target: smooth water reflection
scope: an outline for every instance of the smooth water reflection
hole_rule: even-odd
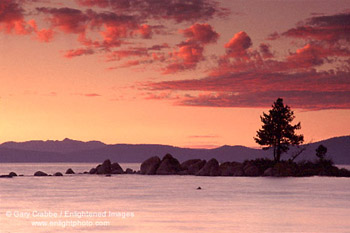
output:
[[[60,177],[40,177],[26,176],[0,180],[0,232],[100,232],[282,232],[348,232],[350,228],[348,217],[350,213],[350,178],[310,177],[306,178],[224,177],[167,176],[119,175],[109,177],[94,175],[71,175]],[[75,217],[41,218],[30,216],[30,218],[6,217],[6,211],[30,212],[37,211],[50,211],[54,213],[81,211],[96,212],[133,213],[135,217],[87,217],[79,218]],[[32,226],[32,221],[57,221],[60,220],[103,222],[109,222],[108,226],[63,227],[59,226]],[[53,172],[64,171],[68,168],[67,164],[57,164],[52,168]],[[23,174],[32,174],[28,170],[27,164],[22,164]],[[86,168],[92,168],[91,164],[75,164]],[[1,164],[1,174],[5,174],[4,169]],[[197,186],[202,186],[202,190],[196,190]],[[13,166],[10,170],[17,171]]]

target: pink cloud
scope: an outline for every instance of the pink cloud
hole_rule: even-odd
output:
[[[206,94],[195,96],[186,96],[176,103],[179,104],[177,105],[211,107],[243,107],[247,108],[264,107],[269,107],[272,101],[279,97],[284,98],[287,104],[294,108],[298,108],[308,110],[337,109],[350,109],[350,104],[348,97],[350,96],[350,92],[342,92],[296,91],[286,91],[282,92],[278,91],[270,91],[268,92],[261,92],[245,93],[237,95],[233,95],[228,93]]]
[[[203,47],[197,44],[186,44],[181,46],[180,45],[179,51],[175,53],[178,57],[182,58],[185,64],[194,64],[198,63],[202,58],[203,60]]]
[[[189,43],[191,44],[186,44],[180,45],[179,50],[173,53],[172,55],[176,61],[167,66],[163,73],[165,74],[169,74],[187,70],[192,69],[194,69],[200,61],[204,59],[203,52],[204,48],[200,45],[195,43]]]
[[[150,25],[144,24],[142,25],[140,25],[138,30],[139,34],[143,37],[142,38],[148,39],[151,38],[153,33],[152,34],[152,29]]]
[[[41,7],[36,9],[38,10],[36,11],[43,13],[47,16],[50,15],[49,20],[51,23],[53,27],[57,27],[58,28],[62,31],[66,33],[81,33],[85,32],[86,28],[86,25],[89,19],[88,16],[81,11],[76,9],[66,7],[62,8],[53,8]]]
[[[350,80],[347,78],[348,72],[318,72],[314,71],[292,73],[280,72],[271,72],[268,70],[263,71],[245,72],[227,74],[224,76],[213,76],[200,79],[193,79],[170,81],[157,82],[148,84],[147,87],[151,90],[171,90],[194,91],[202,91],[239,93],[252,91],[256,92],[258,91],[281,90],[279,91],[297,90],[310,91],[314,90],[325,91],[350,91]]]
[[[95,93],[86,93],[88,94],[84,94],[84,96],[89,97],[99,97],[102,95]]]
[[[28,25],[29,25],[34,29],[32,30],[36,33],[36,37],[39,41],[46,42],[50,42],[53,38],[54,33],[52,29],[43,29],[39,30],[38,28],[35,20],[30,20],[29,22],[28,20]]]
[[[37,37],[40,41],[44,42],[48,42],[52,40],[53,38],[54,33],[52,29],[43,29],[36,32],[37,33]]]
[[[128,68],[134,66],[136,66],[140,64],[140,61],[138,60],[132,60],[128,61],[120,66],[120,68]]]
[[[148,0],[141,1],[135,0],[124,0],[120,1],[110,0],[77,0],[78,4],[85,6],[92,7],[96,6],[103,8],[108,8],[116,12],[124,12],[129,14],[136,15],[140,18],[173,20],[178,23],[186,21],[192,21],[207,20],[216,16],[220,17],[224,17],[228,14],[228,10],[219,6],[217,2],[213,2],[208,0],[190,0],[184,1],[164,0],[160,1]]]
[[[149,48],[148,49],[148,50],[152,50],[159,51],[163,49],[167,49],[171,47],[166,43],[162,43],[164,44],[154,45]]]
[[[24,19],[24,15],[25,11],[22,7],[17,1],[13,0],[3,0],[1,1],[0,2],[0,31],[3,30],[7,33],[12,33],[25,35],[31,33],[31,27],[28,27],[28,26]]]
[[[67,51],[64,56],[67,58],[71,58],[84,55],[90,55],[94,53],[95,52],[91,49],[79,48],[81,49],[77,49],[69,50]]]
[[[250,37],[248,36],[246,32],[242,31],[234,35],[229,42],[225,44],[225,48],[227,49],[226,54],[227,52],[227,56],[232,57],[245,59],[249,59],[249,56],[247,50],[248,49],[252,46],[252,42]]]
[[[140,39],[151,39],[154,35],[165,34],[169,33],[169,26],[173,30],[174,23],[188,23],[199,22],[216,17],[223,17],[227,16],[228,11],[211,0],[191,0],[187,1],[167,0],[161,1],[147,0],[143,1],[133,0],[116,1],[112,0],[76,0],[77,5],[63,3],[55,4],[49,1],[43,0],[28,1],[24,0],[5,0],[0,2],[0,30],[15,34],[31,34],[33,38],[43,42],[51,42],[58,33],[75,35],[81,48],[73,48],[67,51],[65,57],[69,58],[97,53],[102,53],[109,57],[117,57],[115,60],[132,56],[149,56],[149,60],[141,61],[139,63],[159,63],[166,68],[160,69],[167,73],[196,69],[198,62],[205,60],[204,53],[205,45],[217,41],[219,34],[207,23],[195,23],[191,26],[181,31],[186,39],[178,45],[172,53],[161,51],[171,48],[165,43],[149,47],[141,43]],[[129,50],[124,47],[133,45],[143,47],[150,52],[132,52],[123,54],[115,49]],[[31,15],[36,18],[27,23],[25,18]],[[36,23],[40,21],[40,29]],[[160,24],[153,24],[156,22],[163,22]]]
[[[139,63],[162,63],[164,73],[172,73],[196,68],[198,63],[205,60],[204,53],[205,45],[217,41],[219,34],[207,23],[202,24],[196,23],[180,32],[186,37],[186,41],[181,42],[173,52],[169,53],[161,50],[170,49],[169,45],[165,43],[149,47],[144,46],[143,51],[125,48],[126,46],[143,44],[136,40],[150,39],[155,35],[166,33],[168,25],[150,25],[155,20],[171,20],[179,23],[184,21],[191,22],[195,20],[209,19],[215,16],[222,17],[225,10],[210,0],[192,0],[184,2],[169,0],[159,1],[147,0],[142,3],[136,0],[111,1],[79,0],[75,1],[80,5],[85,7],[79,9],[68,7],[62,4],[63,7],[52,7],[43,2],[30,13],[42,19],[38,21],[31,20],[28,24],[24,21],[24,9],[13,0],[6,0],[3,8],[13,9],[6,11],[6,24],[1,22],[5,20],[0,18],[0,26],[8,26],[10,32],[34,34],[36,39],[43,42],[49,42],[53,40],[54,36],[60,33],[77,35],[77,41],[83,47],[70,49],[66,52],[65,57],[69,58],[97,53],[105,53],[109,61],[116,61],[133,56],[144,57],[149,57],[149,60],[140,61]],[[43,28],[38,28],[36,22],[48,24]],[[104,8],[101,12],[96,7]],[[129,66],[128,61],[122,66]],[[131,60],[130,64],[137,64]]]
[[[273,58],[274,56],[272,52],[270,51],[271,47],[270,45],[263,43],[261,43],[259,47],[261,53],[263,58],[266,59]]]
[[[281,36],[280,37],[279,33],[275,32],[273,33],[272,33],[269,35],[268,36],[266,39],[269,40],[276,40],[280,38]]]
[[[212,26],[206,23],[204,24],[199,24],[197,23],[182,31],[181,32],[187,37],[189,41],[195,41],[200,43],[203,44],[213,43],[216,42],[219,37],[219,34],[213,30]]]
[[[105,31],[102,31],[101,34],[103,37],[106,44],[114,44],[115,41],[119,42],[117,43],[119,44],[121,38],[127,38],[132,36],[134,32],[134,30],[130,30],[130,28],[136,29],[136,26],[134,26],[130,27],[130,25],[124,24],[111,24],[107,23],[109,24],[105,24]]]
[[[173,81],[166,81],[153,83],[149,83],[145,86],[154,92],[163,91],[179,91],[186,92],[175,103],[179,105],[198,106],[227,107],[265,107],[270,105],[271,101],[279,97],[284,97],[297,108],[313,110],[326,109],[345,109],[350,108],[350,81],[348,78],[348,72],[318,72],[314,71],[293,73],[277,72],[276,73],[266,70],[261,71],[227,74],[224,76],[210,77],[199,79],[193,79]],[[185,94],[193,91],[200,93],[198,94]]]
[[[112,61],[119,60],[126,58],[133,57],[145,57],[149,56],[147,48],[137,47],[135,48],[131,48],[123,50],[116,50],[108,54],[108,61]]]
[[[314,43],[310,44],[310,43],[304,46],[303,48],[297,49],[295,53],[293,53],[288,56],[284,65],[292,69],[300,69],[311,68],[315,67],[320,66],[326,63],[335,63],[333,62],[340,59],[343,57],[350,57],[350,50],[345,48],[333,47],[333,45],[316,44]]]
[[[169,64],[164,70],[163,74],[168,74],[175,73],[196,68],[198,63],[205,60],[204,53],[204,49],[207,44],[216,42],[219,36],[213,29],[209,24],[200,24],[196,23],[188,28],[180,31],[184,36],[188,38],[187,40],[182,42],[178,45],[179,49],[176,51],[170,54],[172,59],[176,61]]]
[[[349,41],[350,37],[350,13],[342,13],[344,14],[339,14],[327,16],[318,16],[310,18],[304,22],[299,26],[295,28],[290,29],[283,33],[282,34],[283,36],[299,38],[304,39],[310,39],[314,40],[335,42],[344,39]]]
[[[103,8],[105,8],[109,6],[110,5],[109,0],[77,0],[78,3],[83,6],[89,6],[87,7],[97,6]]]

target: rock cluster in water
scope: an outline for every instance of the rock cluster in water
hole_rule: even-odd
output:
[[[70,168],[66,170],[65,174],[75,174],[75,172]]]
[[[209,160],[209,161],[197,159],[193,159],[185,161],[180,164],[178,160],[168,153],[161,159],[157,156],[152,157],[144,161],[141,165],[140,173],[146,175],[185,175],[208,176],[248,176],[252,177],[261,176],[287,177],[290,176],[298,177],[319,175],[320,176],[329,176],[350,177],[350,171],[345,169],[339,169],[328,162],[319,162],[315,163],[309,162],[298,163],[287,161],[275,162],[268,159],[259,159],[247,161],[242,163],[234,162],[225,162],[220,164],[215,158]]]
[[[161,159],[156,156],[148,159],[144,161],[141,165],[140,173],[146,175],[186,175],[209,176],[241,176],[246,175],[251,176],[258,175],[257,171],[256,173],[257,168],[249,165],[245,167],[241,164],[236,162],[227,162],[220,164],[217,160],[213,158],[208,161],[199,159],[193,159],[185,161],[180,164],[178,160],[171,155],[167,154]]]
[[[11,178],[16,176],[18,175],[14,172],[11,172],[7,175],[0,175],[0,178]]]
[[[158,156],[150,157],[141,164],[140,171],[136,172],[129,168],[124,171],[118,163],[113,163],[108,159],[102,163],[93,168],[89,172],[85,172],[82,174],[103,174],[107,176],[111,176],[111,174],[129,174],[158,175],[185,175],[208,176],[246,176],[250,177],[263,176],[284,177],[325,176],[350,177],[350,171],[345,169],[340,169],[333,165],[330,160],[321,160],[314,163],[308,161],[297,163],[289,161],[283,161],[277,162],[267,159],[258,159],[246,161],[242,163],[236,162],[226,162],[220,163],[215,159],[213,158],[208,161],[199,159],[191,159],[181,163],[170,154],[166,154],[161,160]],[[11,172],[7,175],[0,175],[0,178],[11,178],[18,175],[14,172]],[[46,173],[41,171],[36,171],[33,176],[51,176]],[[65,174],[76,174],[70,167]],[[57,172],[52,175],[55,176],[63,176],[62,172]]]
[[[94,168],[90,169],[89,174],[103,174],[107,175],[114,174],[131,174],[135,173],[132,169],[128,168],[127,168],[125,172],[124,171],[122,168],[117,162],[113,163],[108,159],[103,162],[103,163],[98,165]]]

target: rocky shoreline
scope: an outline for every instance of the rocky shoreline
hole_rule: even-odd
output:
[[[277,162],[267,159],[263,159],[249,160],[242,163],[234,162],[224,162],[220,164],[217,160],[213,158],[208,161],[204,160],[196,159],[187,160],[180,164],[178,160],[169,154],[167,154],[161,159],[157,156],[149,158],[141,164],[140,173],[146,175],[185,175],[208,176],[240,176],[255,177],[262,176],[285,177],[325,176],[350,177],[350,171],[344,168],[340,169],[334,166],[327,161],[319,163],[305,162],[298,163],[286,161]]]
[[[350,171],[344,168],[340,169],[332,164],[329,160],[321,161],[313,163],[308,161],[297,163],[289,161],[283,161],[277,162],[267,159],[262,159],[248,160],[242,163],[236,162],[224,162],[220,164],[214,157],[208,161],[199,159],[191,159],[181,163],[170,154],[166,154],[161,160],[158,156],[150,157],[141,164],[139,172],[128,168],[124,171],[122,167],[117,163],[113,163],[108,159],[102,163],[91,169],[80,174],[93,174],[110,176],[113,174],[130,174],[153,175],[184,175],[207,176],[236,176],[257,177],[261,176],[280,177],[296,177],[319,176],[350,177]],[[41,171],[36,171],[33,176],[63,176],[63,173],[57,172],[51,175]],[[12,172],[7,175],[1,175],[0,178],[11,178],[17,176],[16,172]],[[65,174],[70,175],[76,174],[70,167]]]

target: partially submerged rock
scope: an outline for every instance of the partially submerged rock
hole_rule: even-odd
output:
[[[235,162],[225,162],[221,164],[220,163],[219,169],[220,175],[223,176],[241,176],[244,174],[243,170],[243,166],[241,163]]]
[[[125,174],[134,174],[135,173],[131,168],[127,168],[125,171]]]
[[[247,176],[258,176],[260,175],[259,168],[253,164],[249,163],[247,164],[243,167],[244,175]]]
[[[48,176],[48,174],[44,172],[40,171],[38,171],[34,173],[34,176]]]
[[[124,172],[124,171],[120,165],[116,162],[116,163],[111,164],[111,173],[114,174],[123,174]]]
[[[169,154],[166,154],[163,158],[156,172],[157,175],[173,175],[178,173],[181,169],[181,167],[179,161]]]
[[[108,174],[106,175],[113,174],[123,174],[124,172],[121,166],[117,163],[110,163],[112,162],[108,159],[106,159],[103,163],[96,166],[96,168],[91,168],[89,172],[86,172],[86,173],[91,174]],[[84,173],[85,175],[85,171]]]
[[[213,158],[214,159],[209,160],[199,171],[199,172],[195,174],[198,176],[218,176],[220,174],[219,171],[219,164],[217,160]]]
[[[203,160],[199,159],[189,159],[191,160],[187,160],[181,163],[181,169],[184,170],[188,170],[191,165],[192,167],[192,165],[197,163]]]
[[[274,176],[275,172],[276,173],[272,167],[268,168],[264,171],[263,176]]]
[[[91,168],[89,172],[89,174],[96,174],[97,173],[97,169],[95,168]]]
[[[54,176],[62,176],[64,175],[60,172],[57,172],[52,175]]]
[[[206,161],[205,160],[195,159],[190,159],[192,160],[188,160],[182,163],[181,166],[182,171],[179,172],[180,175],[194,175],[198,173],[203,167],[206,163]]]
[[[18,175],[14,172],[10,172],[9,175],[9,176],[13,177]]]
[[[70,168],[66,170],[65,174],[75,174],[75,172]]]
[[[152,175],[156,174],[156,172],[159,166],[161,161],[159,157],[157,155],[146,160],[142,163],[140,168],[141,174]]]
[[[242,176],[244,175],[243,164],[239,163],[236,163],[233,167],[233,176]]]
[[[97,166],[96,168],[97,170],[97,174],[111,174],[112,170],[111,166],[111,162],[108,158],[107,160],[105,160],[102,164]]]

